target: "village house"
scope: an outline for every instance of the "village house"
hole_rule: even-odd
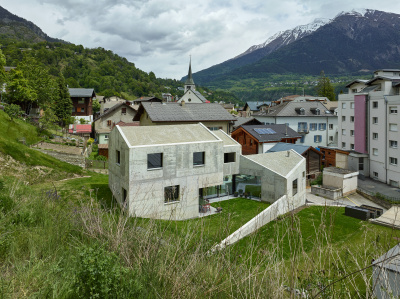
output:
[[[93,100],[96,96],[94,89],[76,88],[68,88],[69,92],[72,102],[73,106],[72,111],[72,117],[73,115],[78,122],[81,118],[82,119],[91,124],[93,120],[93,116],[92,103]]]
[[[193,124],[201,122],[212,131],[220,130],[220,129],[229,134],[236,118],[224,109],[220,104],[212,103],[206,105],[193,103],[186,103],[184,102],[178,103],[142,102],[134,119],[134,121],[139,121],[141,126],[146,126],[180,124]]]
[[[110,97],[103,97],[101,98],[103,99],[99,100],[100,106],[100,115],[104,113],[111,108],[116,105],[127,102],[126,100],[117,96],[112,96]],[[99,99],[99,96],[96,97]]]
[[[273,124],[271,125],[243,125],[233,131],[231,135],[238,143],[242,145],[242,153],[245,155],[250,155],[255,154],[264,153],[272,146],[268,146],[268,144],[273,143],[274,144],[278,142],[292,143],[296,143],[297,140],[301,138],[301,135],[286,125],[282,124],[277,125]]]
[[[298,101],[294,100],[292,101],[284,102],[275,106],[272,106],[266,110],[253,113],[253,117],[266,124],[286,124],[292,129],[298,132],[301,136],[299,143],[314,147],[323,146],[329,146],[337,143],[337,133],[338,117],[333,113],[320,101]]]
[[[204,202],[207,198],[226,196],[236,191],[235,182],[235,176],[240,173],[259,177],[261,184],[261,200],[272,203],[286,195],[288,199],[305,202],[305,159],[293,151],[247,156],[241,156],[241,146],[228,135],[221,130],[217,131],[211,131],[202,124],[131,127],[116,126],[111,133],[109,144],[109,186],[114,196],[122,207],[126,208],[130,216],[152,218],[182,220],[197,217],[203,212]]]
[[[124,101],[118,103],[110,108],[104,113],[94,120],[94,125],[95,137],[98,144],[108,144],[109,135],[112,129],[117,123],[121,122],[128,123],[132,123],[135,116],[137,112],[130,104]]]

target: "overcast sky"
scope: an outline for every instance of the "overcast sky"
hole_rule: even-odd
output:
[[[290,0],[191,0],[95,0],[0,0],[0,5],[14,14],[33,22],[51,37],[58,38],[90,48],[102,47],[127,58],[139,68],[147,72],[153,71],[157,77],[178,79],[187,74],[189,55],[192,55],[192,71],[196,72],[229,59],[247,50],[250,46],[262,43],[269,37],[277,32],[312,22],[316,18],[332,18],[342,11],[363,8],[376,9],[400,14],[400,1],[396,0],[385,1],[357,0],[337,0],[328,2],[323,0],[306,0],[302,1]]]

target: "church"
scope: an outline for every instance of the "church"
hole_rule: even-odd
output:
[[[184,88],[184,94],[177,102],[179,103],[183,101],[186,103],[210,103],[200,92],[196,90],[195,84],[193,80],[191,66],[191,59],[190,59],[188,75]]]

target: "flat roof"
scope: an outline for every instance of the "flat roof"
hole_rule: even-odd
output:
[[[289,156],[287,151],[250,155],[246,155],[245,157],[273,171],[277,173],[282,176],[286,177],[293,168],[304,158],[292,150],[290,150]]]
[[[152,126],[136,126],[138,127],[130,126],[116,126],[124,136],[129,143],[129,146],[135,146],[156,145],[185,143],[204,142],[220,141],[220,139],[210,132],[207,128],[200,124],[186,124],[184,125],[174,125]]]
[[[326,167],[322,170],[325,171],[334,173],[343,174],[348,174],[357,172],[358,171],[353,171],[346,169],[335,167]]]
[[[240,146],[241,145],[232,138],[224,132],[221,130],[217,130],[219,131],[211,131],[218,137],[223,141],[225,146],[232,145],[236,145]]]

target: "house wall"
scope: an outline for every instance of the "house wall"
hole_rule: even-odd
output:
[[[111,134],[109,146],[109,186],[118,201],[122,203],[122,188],[128,191],[128,205],[129,215],[148,218],[171,219],[179,220],[198,217],[199,211],[199,188],[203,188],[222,184],[224,172],[223,141],[153,146],[134,147],[127,149],[118,130],[114,129]],[[164,187],[179,185],[180,193],[180,200],[172,203],[164,203]],[[159,169],[147,170],[147,157],[148,153],[163,153],[163,167]],[[205,151],[205,166],[193,166],[193,153]],[[115,153],[116,149],[121,149],[121,164],[117,166]],[[231,166],[233,171],[239,167]]]
[[[312,150],[309,150],[303,155],[306,159],[307,171],[307,175],[318,173],[321,171],[321,155],[317,153]]]
[[[239,143],[242,147],[242,154],[244,155],[248,155],[262,153],[262,148],[262,144],[259,143],[256,138],[255,138],[250,134],[243,129],[244,128],[240,128],[231,133],[231,137]]]
[[[179,104],[183,99],[186,103],[203,103],[198,97],[196,94],[189,90],[190,91],[185,92],[185,94],[178,100]]]
[[[276,201],[283,196],[287,194],[288,200],[302,200],[305,204],[306,184],[306,179],[305,175],[306,169],[306,160],[304,159],[294,168],[291,171],[286,177],[284,177],[241,155],[240,166],[240,173],[250,175],[261,177],[261,200],[272,203]],[[293,195],[293,186],[292,184],[295,179],[298,179],[298,190],[297,194]]]
[[[75,112],[72,112],[72,116],[78,116],[76,117],[83,116],[89,116],[93,115],[92,106],[92,97],[88,98],[84,98],[80,97],[79,98],[73,97],[71,98],[73,105],[74,109],[75,107]],[[80,100],[84,100],[84,103],[79,103]],[[83,112],[77,110],[82,110],[80,109],[84,108],[84,112]]]
[[[323,173],[323,178],[324,186],[334,187],[337,188],[341,188],[344,196],[348,194],[356,192],[358,181],[358,172],[356,172],[348,174],[344,174],[332,172],[326,169]]]
[[[336,165],[334,165],[334,166],[345,169],[348,169],[348,154],[343,154],[339,152],[336,152]]]

